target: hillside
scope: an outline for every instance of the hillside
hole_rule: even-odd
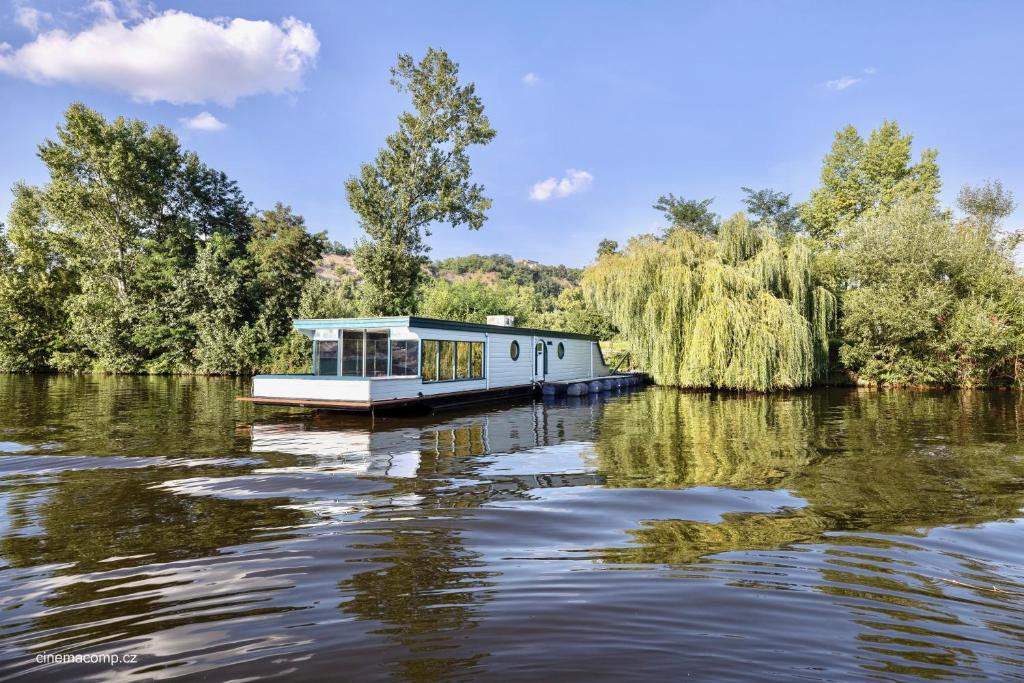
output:
[[[559,265],[547,265],[525,259],[513,259],[510,255],[498,254],[486,255],[472,254],[467,256],[455,257],[431,262],[427,269],[432,279],[441,279],[451,282],[478,281],[487,285],[495,285],[501,282],[519,285],[533,285],[542,296],[556,297],[566,288],[578,284],[582,270]],[[351,255],[325,254],[317,268],[317,275],[322,279],[335,282],[346,276],[359,279],[359,271]]]

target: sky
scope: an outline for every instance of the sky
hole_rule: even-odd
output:
[[[664,224],[653,205],[661,194],[714,199],[713,208],[724,217],[742,208],[742,186],[782,190],[801,202],[817,184],[822,160],[837,130],[851,123],[865,135],[888,118],[913,135],[915,154],[926,147],[938,148],[945,204],[953,205],[960,186],[997,178],[1024,200],[1024,51],[1024,2],[506,2],[170,2],[0,0],[0,215],[6,215],[13,182],[45,183],[47,179],[35,148],[54,132],[68,104],[79,100],[110,117],[125,115],[168,126],[208,164],[235,178],[257,209],[287,203],[315,229],[349,245],[362,233],[345,200],[343,183],[381,147],[409,100],[389,84],[389,69],[399,52],[420,56],[430,47],[443,48],[460,66],[460,78],[475,84],[497,136],[490,145],[471,150],[474,176],[494,203],[480,231],[437,225],[428,240],[435,258],[489,252],[579,267],[591,261],[602,237],[621,241]],[[1024,225],[1024,209],[1009,218],[1008,227]]]

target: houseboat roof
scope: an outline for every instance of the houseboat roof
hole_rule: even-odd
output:
[[[343,318],[335,319],[298,319],[293,322],[295,330],[338,329],[358,329],[378,327],[418,327],[435,329],[502,334],[523,334],[600,341],[597,336],[543,329],[463,322],[414,316],[394,317]]]

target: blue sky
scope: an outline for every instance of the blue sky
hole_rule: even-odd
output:
[[[943,199],[951,205],[960,185],[998,177],[1024,200],[1024,143],[1021,35],[1024,31],[1024,3],[1014,2],[690,2],[408,2],[159,2],[155,3],[0,1],[0,102],[0,185],[46,180],[35,146],[53,131],[67,105],[78,99],[110,116],[122,114],[168,125],[209,164],[232,175],[258,208],[281,200],[306,217],[310,227],[350,244],[361,232],[344,199],[343,181],[376,153],[407,101],[389,85],[388,69],[400,51],[421,55],[429,45],[444,48],[461,66],[462,79],[475,82],[498,135],[492,144],[473,152],[475,175],[495,202],[488,221],[478,233],[439,225],[430,240],[435,258],[470,253],[505,253],[550,263],[586,265],[602,237],[622,240],[661,225],[652,203],[664,192],[692,198],[715,197],[714,208],[724,216],[740,208],[741,185],[782,189],[801,201],[814,186],[835,131],[851,122],[865,134],[887,117],[915,136],[915,149],[937,147],[944,184]],[[50,39],[48,50],[33,49],[59,29],[67,40],[104,34],[111,43],[78,41],[73,51]],[[222,55],[232,35],[251,38],[235,57]],[[174,23],[151,24],[169,11],[181,12]],[[205,112],[211,116],[198,119],[199,131],[185,122]],[[227,26],[235,18],[265,23]],[[0,209],[6,215],[10,193],[3,193]],[[1018,210],[1009,223],[1019,227],[1024,213]]]

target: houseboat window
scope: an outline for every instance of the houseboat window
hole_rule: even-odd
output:
[[[321,340],[316,342],[316,366],[314,369],[314,374],[321,375],[338,375],[338,341],[331,341]]]
[[[438,354],[439,342],[432,340],[424,340],[422,344],[422,377],[424,381],[431,382],[438,381]]]
[[[454,379],[455,361],[455,341],[439,341],[440,346],[438,368],[438,381],[448,381]]]
[[[470,376],[470,342],[461,341],[456,343],[456,379],[468,379]]]
[[[470,377],[474,379],[484,378],[484,342],[471,342],[471,349]]]
[[[519,359],[520,349],[518,341],[512,340],[510,347],[510,355],[512,360],[515,361]]]
[[[417,340],[393,340],[390,342],[391,348],[391,369],[390,374],[394,376],[412,375],[416,375],[418,370],[418,353],[419,349]],[[436,369],[436,361],[434,366]]]
[[[559,359],[563,359],[565,350],[564,345],[561,341],[560,341],[557,347],[557,355]]]
[[[485,346],[484,342],[475,342],[440,340],[423,340],[422,345],[422,377],[424,382],[482,379],[484,375],[484,360]],[[393,363],[395,355],[393,350]]]
[[[347,376],[363,376],[364,372],[363,363],[363,332],[359,331],[347,332],[343,332],[342,347],[342,375]]]
[[[366,359],[365,372],[366,376],[371,377],[384,376],[388,374],[388,350],[389,332],[366,332]]]

